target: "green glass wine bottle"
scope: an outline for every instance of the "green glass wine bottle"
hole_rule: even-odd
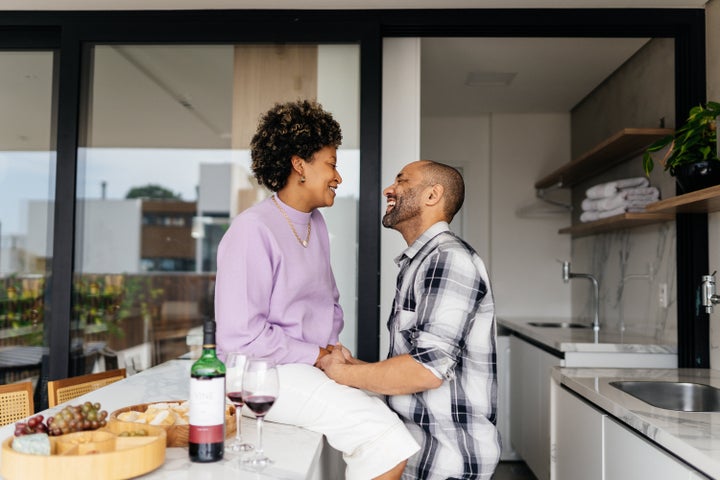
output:
[[[203,330],[204,337],[201,357],[191,366],[190,395],[189,435],[188,447],[190,460],[194,462],[214,462],[223,459],[225,431],[225,380],[226,366],[217,358],[215,341],[216,325],[214,320],[205,320]]]

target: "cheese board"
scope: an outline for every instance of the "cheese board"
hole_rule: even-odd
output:
[[[0,472],[6,480],[24,479],[53,480],[60,478],[72,478],[76,480],[112,480],[129,478],[141,475],[154,470],[164,463],[166,450],[166,430],[160,427],[127,423],[111,420],[105,427],[92,431],[85,431],[50,437],[51,455],[36,455],[17,452],[12,447],[12,443],[16,437],[13,436],[2,442],[2,457]]]

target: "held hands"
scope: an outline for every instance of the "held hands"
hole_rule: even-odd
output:
[[[320,357],[315,365],[322,370],[331,378],[335,379],[340,369],[345,365],[359,363],[359,361],[353,357],[350,351],[340,343],[330,350],[328,354]]]

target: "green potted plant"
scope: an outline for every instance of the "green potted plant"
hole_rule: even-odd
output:
[[[675,176],[682,193],[693,191],[720,183],[720,163],[717,152],[717,118],[720,114],[720,103],[710,101],[703,105],[699,105],[692,108],[685,123],[673,133],[662,138],[650,145],[643,154],[643,169],[648,176],[654,167],[653,154],[670,146],[661,161],[664,166],[664,170]]]

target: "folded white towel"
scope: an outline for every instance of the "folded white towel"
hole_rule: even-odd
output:
[[[615,195],[619,189],[638,187],[645,187],[649,186],[649,181],[647,177],[636,177],[632,178],[622,179],[596,185],[589,188],[586,192],[586,198],[595,199],[609,197]]]
[[[645,204],[653,202],[659,199],[659,190],[655,187],[646,187],[642,188],[637,188],[623,189],[619,191],[615,195],[608,197],[596,199],[586,198],[581,204],[582,211],[595,211],[612,210],[621,206],[625,206],[629,202],[633,202],[635,206],[639,205],[644,206],[642,202]],[[637,193],[629,193],[631,192],[639,192]]]
[[[644,206],[642,207],[621,206],[612,210],[596,211],[586,211],[581,214],[580,219],[581,222],[589,222],[598,220],[630,212],[644,212],[645,210]]]
[[[646,187],[638,187],[624,188],[619,190],[629,196],[632,195],[656,195],[659,199],[659,191],[657,187],[651,186]]]
[[[649,178],[642,176],[644,177],[636,177],[617,180],[617,189],[623,189],[633,187],[644,187],[649,186]]]

